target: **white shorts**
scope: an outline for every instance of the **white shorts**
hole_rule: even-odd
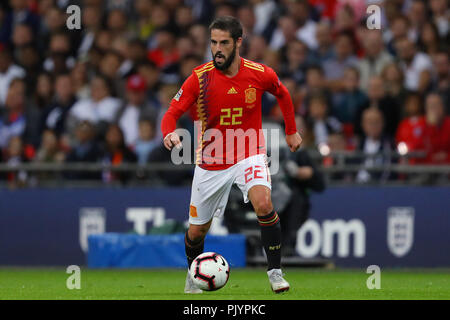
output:
[[[266,154],[258,154],[245,159],[224,170],[205,170],[196,165],[192,184],[189,214],[189,224],[201,225],[210,221],[214,216],[221,217],[224,213],[231,188],[234,183],[239,187],[243,194],[244,202],[249,202],[248,195],[250,188],[256,185],[263,185],[271,189],[271,180],[266,158]]]

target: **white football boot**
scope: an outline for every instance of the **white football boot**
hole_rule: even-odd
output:
[[[283,275],[281,269],[272,269],[268,271],[267,272],[271,286],[273,292],[278,293],[284,292],[289,290],[290,286],[288,282],[283,278]]]
[[[184,293],[193,294],[202,293],[203,291],[196,286],[193,281],[190,274],[189,270],[188,270],[186,278]]]

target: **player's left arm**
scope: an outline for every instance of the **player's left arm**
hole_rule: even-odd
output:
[[[295,113],[293,103],[290,95],[287,89],[281,82],[275,72],[269,67],[265,66],[266,84],[266,90],[275,96],[280,107],[284,118],[285,126],[286,141],[291,151],[291,152],[295,152],[301,145],[302,139],[296,128]]]

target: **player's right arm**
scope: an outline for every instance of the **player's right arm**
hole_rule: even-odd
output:
[[[193,73],[186,79],[181,88],[172,100],[168,109],[164,115],[161,125],[161,128],[164,139],[164,145],[169,151],[174,146],[181,149],[181,142],[178,134],[174,132],[176,128],[177,121],[190,107],[196,103],[199,93],[199,86],[198,79],[195,73]]]

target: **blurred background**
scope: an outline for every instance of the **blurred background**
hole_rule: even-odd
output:
[[[106,233],[175,234],[186,229],[193,165],[174,165],[162,144],[160,122],[173,97],[194,67],[211,60],[208,25],[216,16],[229,15],[239,18],[244,28],[243,57],[272,67],[289,90],[293,99],[298,129],[303,138],[303,148],[293,155],[285,150],[281,136],[281,169],[273,178],[273,200],[283,222],[283,256],[287,264],[360,266],[373,262],[390,266],[450,266],[450,192],[449,5],[447,0],[246,0],[232,1],[210,0],[79,0],[8,0],[0,4],[0,265],[42,265],[87,264],[89,235]],[[245,264],[260,264],[264,257],[258,241],[258,227],[251,207],[243,204],[242,196],[235,188],[231,194],[225,218],[213,223],[212,234],[242,233],[245,237]],[[283,129],[283,117],[274,97],[265,93],[262,106],[263,127]],[[380,6],[381,30],[368,30],[366,8],[372,4]],[[66,8],[76,4],[80,9],[81,29],[68,30]],[[192,114],[186,113],[177,124],[193,133]],[[130,266],[150,266],[157,258],[151,257]],[[110,260],[103,266],[114,266]]]

